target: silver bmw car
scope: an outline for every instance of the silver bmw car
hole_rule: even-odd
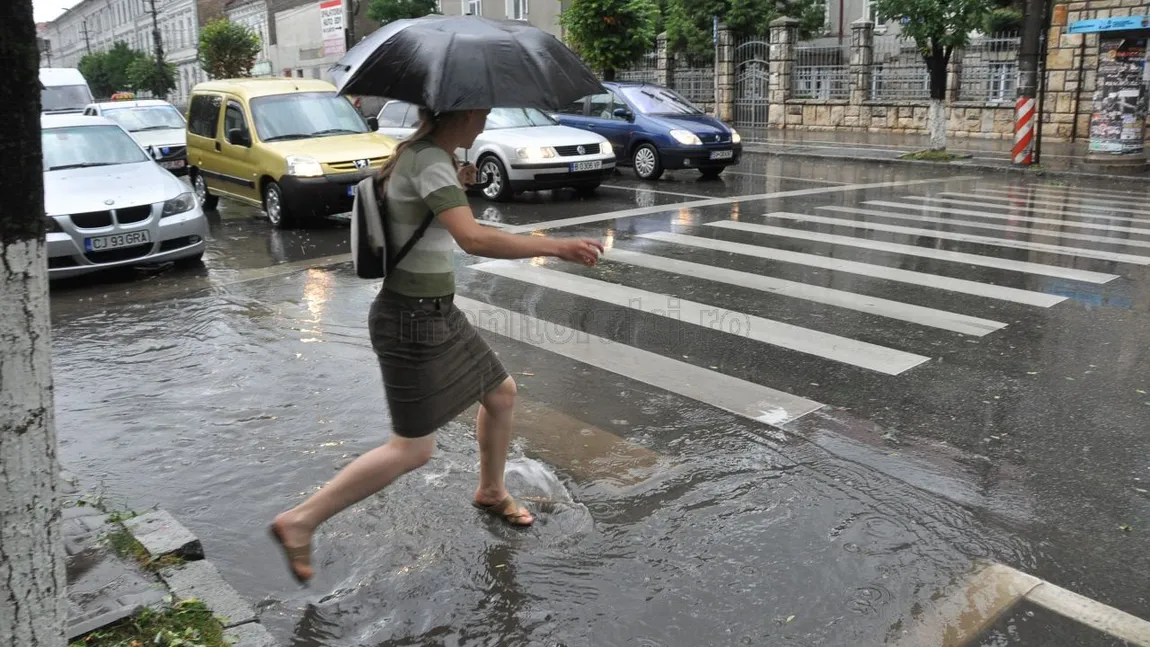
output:
[[[76,115],[45,115],[41,116],[49,276],[53,279],[79,275],[119,266],[161,263],[175,261],[184,264],[199,264],[207,246],[208,221],[189,187],[160,165],[122,126],[104,117]]]

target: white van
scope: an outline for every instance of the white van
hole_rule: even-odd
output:
[[[82,113],[89,104],[94,101],[87,81],[77,68],[40,68],[39,75],[42,88],[41,90],[42,114]]]

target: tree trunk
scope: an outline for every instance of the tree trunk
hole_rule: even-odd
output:
[[[4,203],[0,215],[0,647],[62,647],[65,643],[65,580],[58,497],[58,474],[51,379],[48,292],[43,219],[44,210],[40,126],[39,58],[31,0],[7,0],[5,18],[0,21],[0,59],[6,63],[5,80],[0,85],[0,105],[5,106],[6,118],[0,121],[0,195]]]
[[[929,150],[946,150],[946,128],[947,122],[945,104],[949,61],[951,52],[935,44],[926,60],[929,73],[930,103],[927,125],[930,138]]]

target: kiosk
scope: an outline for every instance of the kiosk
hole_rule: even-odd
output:
[[[1127,16],[1077,21],[1069,25],[1066,34],[1098,33],[1099,52],[1090,128],[1090,136],[1087,162],[1095,165],[1131,167],[1147,165],[1144,143],[1147,113],[1147,83],[1150,79],[1150,68],[1146,63],[1147,46],[1150,41],[1150,16]]]

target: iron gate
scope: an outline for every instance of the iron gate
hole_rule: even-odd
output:
[[[750,39],[739,44],[734,51],[735,73],[734,125],[744,139],[755,141],[764,141],[767,136],[767,128],[769,124],[769,106],[770,44],[767,39]]]

